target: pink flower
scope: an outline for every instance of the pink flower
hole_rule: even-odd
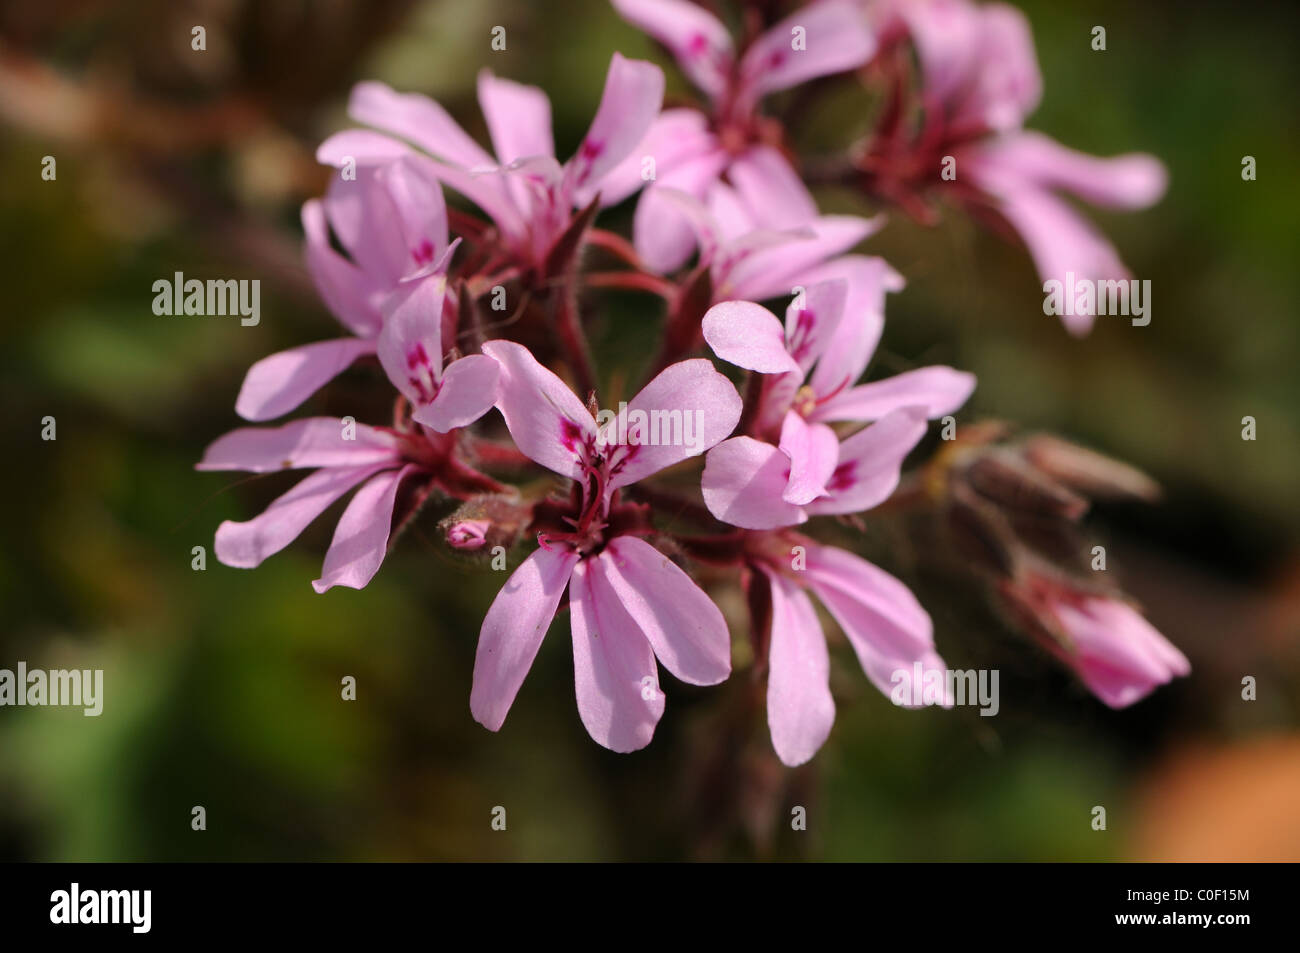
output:
[[[486,70],[479,74],[478,95],[496,154],[495,158],[476,143],[436,102],[417,94],[400,94],[379,82],[362,82],[354,88],[348,105],[351,117],[414,144],[438,160],[429,166],[442,181],[468,197],[494,220],[505,243],[521,263],[537,267],[571,221],[573,207],[589,205],[612,170],[637,146],[662,106],[663,73],[651,63],[627,60],[615,53],[595,118],[577,153],[563,166],[555,159],[549,100],[540,89],[497,78]],[[329,138],[318,150],[319,161],[338,166],[348,157],[359,161],[410,155],[413,150],[395,138],[364,130],[348,130]]]
[[[248,371],[236,402],[236,411],[245,419],[258,422],[274,419],[294,409],[361,356],[374,354],[383,321],[383,303],[403,279],[418,273],[444,273],[456,245],[449,244],[446,210],[441,189],[427,159],[404,154],[355,165],[355,178],[334,177],[324,200],[310,199],[302,210],[307,266],[326,305],[353,336],[322,341],[276,353],[255,363]],[[331,245],[330,228],[350,257],[341,256]]]
[[[1142,699],[1158,687],[1191,672],[1187,658],[1130,605],[1117,599],[1089,594],[1040,573],[1028,573],[1019,581],[1005,580],[999,589],[1010,607],[1038,633],[1045,648],[1074,670],[1092,693],[1111,708],[1124,708]]]
[[[844,312],[849,283],[836,279],[812,285],[789,306],[784,327],[772,312],[752,302],[732,301],[713,306],[703,319],[704,337],[719,358],[766,375],[757,415],[757,431],[779,440],[778,447],[746,435],[726,441],[709,453],[702,484],[706,503],[717,518],[745,528],[766,529],[803,523],[810,515],[860,512],[884,500],[896,486],[902,461],[925,432],[925,420],[951,413],[965,403],[975,386],[974,376],[945,366],[926,367],[867,384],[852,386],[864,371],[878,341],[882,324],[871,316],[849,317]],[[829,423],[879,421],[841,442]]]
[[[314,472],[270,504],[261,515],[247,522],[224,521],[217,529],[214,552],[224,565],[251,569],[292,542],[317,516],[355,487],[362,486],[342,514],[326,557],[321,577],[312,583],[318,594],[336,585],[362,589],[376,573],[385,555],[398,488],[405,478],[424,468],[411,452],[417,445],[392,432],[330,418],[306,418],[275,428],[243,428],[226,434],[209,446],[197,470],[240,470],[263,474],[283,469],[316,468]]]
[[[722,682],[730,672],[730,643],[726,623],[708,596],[670,559],[639,537],[653,533],[642,507],[619,503],[620,489],[717,444],[736,426],[742,406],[733,386],[705,360],[689,360],[669,366],[627,404],[628,421],[641,411],[650,420],[697,420],[699,428],[690,446],[684,441],[652,441],[650,423],[630,431],[627,443],[616,442],[615,421],[598,422],[571,390],[518,343],[489,341],[483,349],[502,366],[502,388],[497,404],[519,449],[535,462],[575,481],[572,505],[538,521],[539,548],[515,570],[489,609],[480,633],[470,705],[475,719],[493,732],[501,727],[563,596],[568,590],[578,709],[584,725],[596,742],[621,753],[647,745],[665,706],[654,659],[683,681],[700,685]]]
[[[711,186],[724,174],[765,229],[782,229],[805,225],[818,214],[812,198],[781,152],[779,127],[756,112],[761,97],[821,76],[850,70],[867,62],[875,51],[875,40],[852,4],[843,0],[823,0],[800,9],[758,37],[737,61],[729,30],[711,14],[686,0],[611,0],[620,15],[664,44],[711,103],[710,114],[687,108],[664,110],[637,150],[612,173],[601,200],[608,205],[621,200],[645,185],[643,159],[655,159],[655,184],[646,189],[638,205],[634,222],[634,243],[648,266],[670,272],[688,260],[696,237],[672,202],[665,201],[660,189],[673,188],[704,200]]]
[[[990,205],[1020,234],[1043,280],[1064,280],[1068,271],[1082,279],[1117,280],[1131,277],[1111,244],[1059,194],[1064,193],[1107,208],[1142,209],[1156,202],[1166,190],[1167,177],[1163,166],[1152,156],[1134,153],[1103,160],[1076,152],[1039,133],[1023,131],[1022,124],[1041,98],[1042,84],[1028,22],[1018,10],[1002,4],[976,5],[965,0],[889,0],[871,5],[884,47],[901,35],[910,37],[920,59],[923,87],[919,94],[926,113],[926,126],[914,136],[891,113],[889,126],[877,130],[865,152],[863,168],[870,170],[877,191],[915,208],[911,194],[932,185],[945,157],[954,159],[956,178],[947,189],[976,208]],[[1064,316],[1067,328],[1074,334],[1086,334],[1092,323],[1091,315]]]
[[[844,632],[869,680],[887,697],[895,690],[896,673],[903,672],[911,677],[918,662],[924,672],[945,671],[945,662],[935,651],[930,617],[903,583],[860,557],[835,547],[823,546],[796,534],[783,534],[764,543],[768,553],[754,563],[769,584],[771,596],[771,633],[768,657],[767,709],[770,733],[775,750],[783,763],[794,767],[811,759],[828,737],[836,712],[829,685],[829,655],[822,628],[807,591],[814,593]],[[791,569],[794,547],[802,548],[803,569]]]

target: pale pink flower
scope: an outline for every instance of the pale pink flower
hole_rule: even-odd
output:
[[[748,436],[732,438],[710,452],[703,479],[704,500],[716,517],[746,528],[767,529],[801,523],[811,515],[859,512],[882,501],[895,489],[902,460],[925,432],[925,420],[954,412],[967,401],[975,386],[975,376],[946,366],[927,366],[857,387],[879,339],[881,324],[873,315],[851,316],[844,313],[849,284],[840,279],[811,284],[788,308],[784,326],[770,311],[752,302],[732,301],[713,306],[703,319],[704,337],[719,358],[765,375],[755,430],[779,440],[778,447]],[[829,423],[879,421],[842,441]]]
[[[1061,192],[1105,208],[1142,209],[1157,202],[1167,187],[1164,165],[1148,154],[1129,154],[1103,160],[1064,147],[1042,133],[1023,131],[1022,124],[1041,98],[1042,84],[1029,24],[1021,12],[1004,4],[977,5],[967,0],[876,0],[867,7],[885,46],[898,35],[910,36],[921,64],[926,125],[914,138],[898,125],[876,133],[867,162],[882,192],[906,203],[908,191],[933,184],[945,157],[955,160],[956,179],[949,187],[957,196],[977,205],[991,204],[1022,237],[1042,279],[1065,281],[1067,271],[1085,280],[1119,280],[1131,277],[1112,245],[1062,196]],[[1062,317],[1071,333],[1086,334],[1093,322],[1090,315]]]
[[[628,60],[615,53],[596,115],[576,154],[562,165],[555,158],[549,99],[541,89],[498,78],[485,70],[478,75],[478,96],[496,155],[491,155],[476,142],[435,101],[418,94],[400,94],[380,82],[362,82],[352,90],[348,111],[354,119],[391,135],[355,129],[337,133],[320,146],[317,155],[323,163],[340,166],[348,159],[360,161],[414,154],[412,148],[392,136],[408,141],[436,159],[429,164],[441,181],[468,197],[495,221],[502,240],[520,263],[537,267],[572,220],[574,207],[586,207],[603,188],[606,177],[639,143],[662,106],[663,72],[650,63]]]
[[[482,548],[487,543],[487,533],[492,524],[486,520],[462,520],[447,528],[446,539],[451,547],[463,550],[476,550]]]
[[[829,684],[830,661],[824,633],[807,591],[811,591],[832,615],[851,644],[867,677],[886,697],[894,693],[900,671],[911,679],[919,662],[924,673],[946,671],[945,663],[935,650],[930,617],[902,582],[860,557],[839,548],[821,545],[804,537],[787,533],[765,544],[768,554],[754,563],[768,582],[771,595],[771,634],[768,652],[767,712],[772,743],[781,761],[792,767],[810,760],[828,737],[836,712]],[[803,568],[791,569],[793,548],[802,547]],[[943,707],[952,703],[945,690]]]
[[[221,563],[238,568],[253,568],[289,544],[323,511],[354,488],[361,487],[343,512],[326,556],[321,577],[312,583],[318,593],[337,585],[363,589],[378,570],[386,551],[398,489],[405,478],[427,468],[417,457],[435,455],[420,446],[420,438],[331,418],[306,418],[274,428],[244,428],[227,433],[209,446],[197,470],[240,470],[257,473],[312,468],[316,470],[270,504],[262,514],[247,522],[224,521],[215,534],[215,552]]]
[[[712,185],[725,176],[763,229],[783,229],[805,225],[818,215],[812,197],[781,152],[779,127],[757,114],[762,97],[821,76],[851,70],[867,62],[876,50],[874,38],[853,4],[844,0],[822,0],[800,9],[765,32],[737,58],[728,29],[710,13],[688,0],[611,0],[621,16],[667,46],[685,73],[710,100],[709,114],[690,108],[665,109],[640,145],[611,175],[601,198],[607,205],[621,200],[646,184],[644,159],[653,157],[655,177],[640,199],[634,218],[634,243],[648,266],[664,272],[677,268],[689,258],[697,237],[674,204],[664,199],[661,189],[677,189],[704,201]]]
[[[540,547],[513,572],[490,607],[480,632],[470,706],[475,719],[494,732],[501,727],[564,594],[568,590],[578,710],[591,738],[614,751],[632,751],[648,745],[664,707],[655,659],[684,682],[703,685],[721,682],[730,673],[730,641],[724,618],[708,596],[670,559],[640,537],[653,533],[642,507],[618,502],[620,489],[720,442],[739,420],[741,402],[733,386],[705,360],[687,360],[666,368],[627,404],[628,421],[637,411],[667,413],[698,420],[702,426],[691,446],[681,443],[613,442],[609,421],[602,428],[577,396],[518,343],[491,340],[483,349],[502,366],[502,385],[497,404],[519,449],[534,461],[576,482],[572,507],[538,529]],[[636,441],[649,440],[640,429]]]
[[[442,192],[428,160],[412,154],[356,163],[355,178],[334,177],[324,199],[311,199],[302,208],[308,269],[325,304],[352,335],[282,351],[259,360],[249,369],[236,402],[236,411],[247,420],[262,422],[287,414],[362,356],[374,354],[383,323],[383,304],[405,278],[421,273],[444,274],[456,244],[448,241],[447,215]],[[349,257],[342,256],[331,246],[331,229]]]

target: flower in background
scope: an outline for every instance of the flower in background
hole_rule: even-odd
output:
[[[935,215],[919,198],[936,185],[977,211],[993,213],[1020,234],[1043,280],[1065,280],[1067,271],[1084,280],[1119,280],[1131,277],[1112,245],[1062,197],[1062,192],[1106,208],[1139,209],[1152,205],[1163,195],[1168,180],[1163,165],[1151,155],[1133,153],[1103,160],[1077,152],[1042,134],[1021,128],[1041,97],[1042,83],[1028,23],[1022,13],[1004,4],[977,5],[967,0],[870,0],[866,5],[881,41],[880,68],[893,80],[895,98],[854,161],[866,175],[869,189],[902,205],[924,221]],[[913,94],[925,117],[919,130],[911,126],[903,89],[908,71],[894,54],[902,40],[910,40],[921,65],[921,87]],[[1070,332],[1083,335],[1091,328],[1092,316],[1074,315],[1063,318]],[[955,179],[941,179],[941,172],[950,157]]]
[[[535,462],[574,481],[573,505],[544,512],[535,527],[540,545],[509,577],[483,620],[475,662],[470,708],[476,720],[492,731],[500,729],[564,595],[568,591],[578,710],[592,738],[613,751],[628,752],[648,745],[664,707],[655,658],[682,681],[705,686],[723,681],[730,672],[730,637],[723,616],[707,595],[670,559],[641,537],[654,533],[641,506],[619,503],[619,490],[718,443],[730,433],[740,417],[741,401],[733,386],[705,360],[682,361],[664,370],[627,404],[628,420],[637,412],[703,422],[695,441],[649,442],[644,426],[623,443],[616,440],[609,420],[602,427],[574,393],[518,343],[492,340],[483,349],[502,366],[502,389],[497,404],[519,449]]]
[[[496,155],[492,156],[477,143],[434,101],[419,94],[400,94],[380,82],[362,82],[352,90],[348,112],[357,121],[390,134],[350,129],[332,136],[317,150],[320,161],[339,166],[346,158],[358,161],[400,157],[414,152],[400,139],[409,141],[436,160],[429,165],[439,179],[472,200],[495,222],[502,242],[521,266],[541,268],[548,252],[573,221],[573,209],[591,203],[614,168],[634,150],[661,109],[664,83],[662,72],[654,65],[614,54],[596,115],[576,154],[562,165],[555,159],[549,100],[541,89],[498,78],[485,69],[478,77],[478,96]]]
[[[676,189],[704,201],[713,185],[725,176],[750,216],[764,229],[786,229],[806,225],[818,215],[813,199],[783,153],[781,125],[757,113],[762,97],[821,76],[847,71],[868,62],[877,45],[861,16],[848,0],[822,0],[798,10],[754,40],[738,58],[728,29],[709,12],[685,0],[611,0],[619,14],[666,46],[684,72],[710,100],[709,113],[685,107],[665,110],[636,150],[611,175],[601,200],[608,205],[621,200],[644,186],[644,159],[654,159],[654,184],[646,188],[635,213],[633,236],[638,251],[649,267],[668,272],[686,263],[697,237],[674,203],[665,200],[660,189]]]

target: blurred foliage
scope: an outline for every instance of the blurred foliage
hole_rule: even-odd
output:
[[[1300,702],[1298,342],[1297,33],[1300,9],[1288,2],[1233,9],[1214,3],[1027,3],[1045,79],[1044,103],[1029,124],[1089,153],[1153,152],[1170,166],[1171,192],[1154,211],[1094,216],[1155,296],[1147,329],[1104,317],[1088,340],[1072,340],[1043,312],[1030,260],[953,211],[933,230],[896,216],[866,250],[886,256],[910,281],[892,300],[877,375],[936,361],[976,371],[981,384],[965,417],[994,416],[1078,439],[1146,469],[1166,487],[1161,506],[1102,508],[1092,517],[1128,587],[1193,662],[1194,674],[1125,713],[1106,710],[948,579],[929,576],[889,519],[869,520],[857,547],[916,587],[950,665],[1000,668],[1002,713],[899,711],[867,684],[841,637],[833,640],[837,728],[814,764],[788,773],[771,758],[758,687],[743,666],[718,690],[668,684],[670,705],[650,749],[618,757],[591,743],[575,714],[566,618],[555,624],[501,734],[488,734],[469,718],[468,697],[477,627],[501,577],[467,571],[431,542],[434,516],[407,532],[367,590],[311,591],[333,525],[328,516],[256,571],[190,568],[191,546],[208,546],[220,519],[250,517],[285,487],[281,474],[253,481],[192,470],[207,442],[239,423],[231,407],[245,367],[267,353],[336,333],[298,263],[297,205],[324,186],[311,158],[315,142],[342,124],[350,83],[369,76],[434,95],[481,138],[473,81],[484,66],[549,91],[561,155],[576,146],[592,114],[613,51],[665,63],[671,97],[691,95],[664,55],[598,0],[452,2],[18,3],[0,13],[5,139],[0,148],[0,252],[8,295],[0,367],[7,511],[0,533],[0,666],[104,667],[105,711],[0,710],[0,856],[19,859],[649,859],[777,857],[845,860],[1090,859],[1166,855],[1181,829],[1141,835],[1184,780],[1248,783],[1231,757],[1205,757],[1155,783],[1151,774],[1186,746],[1228,748],[1296,728]],[[151,283],[174,273],[263,278],[262,322],[153,316]],[[599,297],[591,328],[608,378],[633,381],[657,333],[655,301],[622,292]],[[835,81],[812,107],[794,103],[797,139],[812,153],[841,147],[868,126],[871,96]],[[1230,796],[1186,796],[1182,833],[1200,830]],[[306,407],[325,414],[370,379],[358,369]],[[736,634],[746,631],[739,595],[714,587]],[[823,193],[827,210],[875,212],[855,195]],[[209,24],[208,53],[189,52],[191,24]],[[808,833],[789,831],[792,805],[809,807]],[[1260,678],[1259,702],[1240,701],[1242,675]],[[1108,51],[1088,48],[1093,23],[1107,25]],[[493,24],[507,26],[508,51],[489,50]],[[1108,806],[1109,831],[1091,831],[1091,808]],[[1259,181],[1241,181],[1240,158],[1257,157]],[[57,417],[58,441],[40,441],[42,416]],[[190,831],[190,808],[207,808],[208,831]],[[1259,420],[1256,443],[1238,436],[1244,414]],[[489,829],[493,806],[507,807],[508,832]],[[58,157],[57,181],[40,180],[43,155]],[[1257,840],[1245,834],[1220,850],[1249,854]],[[357,677],[357,701],[339,699],[343,676]],[[630,203],[608,216],[608,228],[627,228]],[[92,94],[78,109],[60,83]],[[1278,744],[1276,757],[1294,765],[1295,744]]]

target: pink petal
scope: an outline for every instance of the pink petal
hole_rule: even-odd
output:
[[[225,434],[208,447],[201,462],[195,466],[199,470],[241,470],[253,472],[268,472],[290,468],[357,467],[378,464],[394,464],[399,461],[397,440],[390,434],[362,424],[355,424],[355,439],[344,439],[344,421],[334,418],[319,417],[295,420],[276,428],[242,428]]]
[[[500,364],[485,355],[468,355],[451,363],[445,370],[439,392],[432,403],[413,412],[413,419],[440,433],[467,426],[480,418],[490,410],[499,396]]]
[[[726,679],[731,669],[729,632],[721,612],[709,597],[684,571],[649,543],[632,536],[620,536],[611,541],[599,560],[607,584],[652,647],[660,662],[680,680],[697,685],[714,685]]]
[[[645,159],[653,159],[654,182],[665,183],[674,173],[705,155],[718,155],[719,171],[724,166],[727,158],[709,127],[708,118],[699,110],[688,108],[664,109],[653,122],[641,143],[603,178],[601,185],[601,201],[604,206],[615,204],[648,184],[643,176],[647,170]]]
[[[568,551],[538,548],[513,572],[494,600],[483,622],[476,652],[470,706],[475,720],[493,732],[499,730],[534,660],[579,558],[576,554]]]
[[[321,578],[311,583],[317,593],[322,593],[335,586],[363,589],[377,572],[386,554],[397,491],[403,478],[417,470],[416,466],[408,465],[398,470],[388,471],[373,478],[360,489],[349,503],[338,524],[325,558]]]
[[[927,418],[934,419],[952,413],[961,407],[973,392],[976,382],[974,375],[945,366],[930,366],[910,371],[844,391],[817,407],[811,419],[821,421],[867,421],[876,420],[899,408],[913,406],[924,408]]]
[[[1042,83],[1030,26],[1023,13],[1006,4],[990,4],[980,7],[978,69],[975,76],[975,84],[962,105],[959,120],[977,122],[992,130],[1005,131],[1019,127],[1038,104],[1042,93]]]
[[[696,230],[690,218],[674,203],[664,198],[661,190],[676,189],[696,198],[702,198],[726,166],[727,154],[711,143],[705,143],[697,154],[659,172],[656,182],[644,192],[636,210],[633,225],[634,243],[643,260],[651,269],[667,273],[685,265],[696,245]]]
[[[998,194],[1014,195],[1023,188],[1037,187],[1067,191],[1092,204],[1108,208],[1141,209],[1154,204],[1166,191],[1168,180],[1164,166],[1153,156],[1137,153],[1108,158],[1095,157],[1064,146],[1048,136],[1035,132],[1021,132],[990,141],[975,153],[976,163],[971,170],[981,181],[989,180]]]
[[[710,512],[717,518],[732,525],[752,529],[772,529],[806,522],[807,516],[802,508],[785,502],[781,496],[788,484],[790,470],[789,458],[776,447],[748,437],[736,437],[723,442],[708,453],[701,481],[703,497]]]
[[[790,460],[789,482],[781,495],[785,502],[799,506],[809,503],[827,493],[827,484],[836,470],[839,460],[839,442],[834,430],[823,424],[809,424],[797,413],[791,411],[784,416],[779,448]]]
[[[331,247],[329,231],[323,204],[319,199],[311,199],[302,207],[301,218],[306,238],[305,251],[306,264],[317,289],[328,309],[349,329],[361,337],[372,337],[377,334],[382,322],[377,302],[386,289],[374,278],[367,275]]]
[[[537,362],[527,349],[514,342],[495,340],[483,344],[483,352],[501,365],[500,393],[496,403],[518,448],[532,460],[562,475],[575,479],[583,478],[582,452],[594,442],[596,433],[595,421],[579,399],[560,378]]]
[[[377,342],[377,355],[390,381],[418,408],[426,406],[436,395],[443,365],[442,321],[447,279],[441,274],[433,274],[401,283],[384,302],[384,325]]]
[[[368,81],[354,85],[348,104],[349,115],[357,121],[389,132],[412,142],[430,154],[466,168],[496,165],[492,159],[450,116],[440,105],[427,97],[417,94],[400,94],[380,82]]]
[[[684,0],[612,0],[613,7],[624,19],[648,34],[668,48],[688,78],[709,97],[716,98],[724,93],[733,55],[732,41],[726,26],[695,3]]]
[[[854,69],[868,62],[876,52],[876,43],[862,12],[849,0],[821,0],[798,10],[760,36],[743,56],[739,70],[756,97],[791,87],[813,78]],[[805,31],[806,49],[795,50],[793,42],[797,26]]]
[[[791,767],[805,763],[813,757],[828,737],[835,718],[835,707],[829,686],[830,664],[826,642],[815,611],[808,597],[798,586],[776,574],[764,572],[770,583],[772,614],[767,695],[768,720],[773,746],[783,763]]]
[[[884,219],[880,216],[870,219],[848,216],[820,216],[804,226],[811,230],[811,237],[764,250],[751,255],[729,275],[727,283],[732,297],[757,300],[792,294],[794,286],[805,283],[801,280],[809,270],[854,246],[882,226]]]
[[[890,694],[895,684],[894,676],[900,669],[909,673],[916,662],[921,662],[923,670],[944,669],[944,663],[934,650],[931,620],[909,589],[899,580],[858,556],[837,548],[807,542],[805,573],[808,585],[835,618],[853,647],[868,678],[885,694]]]
[[[611,468],[610,489],[629,485],[678,462],[705,452],[726,438],[734,429],[740,418],[742,401],[733,384],[704,358],[677,362],[662,371],[628,402],[628,445],[618,452],[620,461]],[[648,421],[644,430],[636,424],[632,414],[644,412]]]
[[[888,498],[897,486],[903,461],[927,431],[924,408],[906,407],[891,412],[880,420],[841,442],[838,464],[827,485],[830,494],[806,504],[809,514],[831,515],[864,512]]]
[[[608,749],[622,753],[638,750],[649,744],[664,708],[664,697],[659,688],[654,653],[640,629],[617,598],[604,576],[605,554],[582,562],[574,566],[570,591],[570,615],[577,703],[581,719],[593,739]]]
[[[478,77],[478,97],[498,159],[505,165],[521,158],[536,156],[554,157],[550,102],[544,92],[538,88],[495,77],[489,70],[481,70]]]
[[[881,258],[849,254],[812,269],[801,277],[810,288],[813,283],[836,279],[848,282],[843,316],[831,339],[824,347],[811,378],[811,385],[818,396],[828,396],[854,383],[861,377],[877,346],[883,327],[886,292],[902,290],[903,278]]]
[[[802,295],[796,295],[786,310],[785,335],[791,353],[798,362],[801,371],[804,375],[829,347],[845,315],[849,284],[843,278],[808,284]],[[861,321],[862,317],[854,313],[852,320]]]
[[[704,316],[702,326],[704,338],[717,357],[737,366],[769,374],[800,371],[799,365],[786,349],[786,332],[778,318],[767,309],[750,301],[728,301],[712,306]]]
[[[591,126],[578,152],[568,163],[568,172],[577,203],[582,204],[598,189],[601,179],[631,153],[644,138],[662,105],[664,82],[662,71],[651,63],[626,59],[616,52],[612,59],[601,101]]]
[[[955,101],[969,85],[977,71],[981,32],[980,7],[965,0],[921,0],[921,2],[903,2],[893,5],[905,22],[921,63],[927,93],[939,101]]]
[[[807,224],[817,216],[818,211],[812,196],[782,154],[771,146],[760,145],[749,148],[732,162],[728,170],[728,177],[760,227],[771,229],[795,228]]]
[[[258,422],[269,420],[293,410],[360,357],[375,352],[375,342],[351,337],[317,342],[274,354],[260,360],[249,368],[235,405],[236,413],[248,420]]]
[[[271,503],[260,515],[246,522],[224,521],[217,529],[214,548],[217,558],[225,565],[240,568],[253,568],[289,544],[321,513],[359,483],[383,469],[384,464],[370,466],[321,469],[309,475]]]

